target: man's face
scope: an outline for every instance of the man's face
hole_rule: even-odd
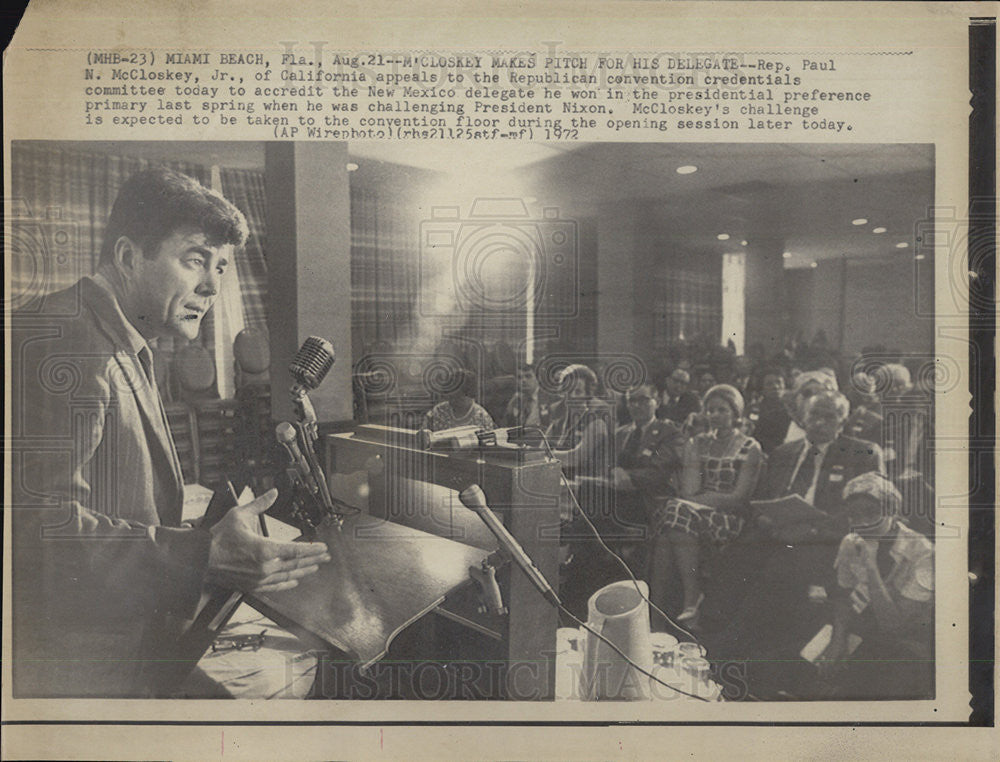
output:
[[[221,279],[233,257],[233,245],[210,246],[207,242],[204,233],[193,228],[182,228],[165,238],[152,258],[137,249],[131,274],[134,311],[138,330],[147,338],[171,335],[191,340],[197,338],[202,320],[215,301],[221,284]]]
[[[769,374],[764,377],[762,384],[762,389],[764,397],[774,400],[780,398],[785,390],[784,380],[780,376],[773,374]]]
[[[807,381],[795,394],[795,403],[799,419],[804,417],[806,408],[810,399],[817,394],[825,390],[823,384],[817,381]]]
[[[538,388],[538,383],[533,370],[529,369],[523,369],[518,371],[517,378],[518,388],[532,395]]]
[[[818,398],[806,410],[803,425],[808,441],[814,444],[822,444],[833,441],[841,432],[845,419],[834,402],[825,398]]]
[[[627,400],[629,412],[634,422],[638,424],[643,425],[654,418],[657,405],[657,402],[652,388],[648,387],[641,387],[628,394]]]
[[[666,387],[668,392],[672,397],[676,397],[684,393],[687,389],[687,384],[683,379],[679,379],[671,376],[666,379]]]

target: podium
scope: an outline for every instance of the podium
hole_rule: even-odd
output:
[[[553,586],[558,586],[560,519],[559,514],[560,466],[539,450],[521,447],[491,447],[451,452],[420,450],[415,431],[363,424],[352,433],[327,435],[324,439],[327,475],[334,496],[363,510],[369,517],[452,541],[469,549],[473,560],[497,549],[497,541],[476,514],[460,504],[458,492],[475,483],[483,489],[487,502]],[[454,588],[426,619],[437,618],[439,626],[424,626],[425,640],[411,644],[411,658],[422,658],[421,650],[459,660],[476,651],[475,642],[482,643],[482,653],[498,654],[503,668],[491,697],[524,700],[553,700],[555,693],[555,660],[558,613],[517,569],[507,565],[496,574],[508,615],[480,613],[478,589],[474,583]],[[448,563],[444,554],[435,560],[432,552],[426,558],[429,568]],[[448,638],[455,640],[456,627],[463,645],[451,654]],[[439,634],[445,642],[431,642]]]

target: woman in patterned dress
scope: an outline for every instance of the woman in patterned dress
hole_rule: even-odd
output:
[[[743,528],[751,496],[763,463],[760,445],[739,428],[744,408],[744,399],[735,387],[722,384],[711,387],[704,395],[703,404],[709,430],[690,439],[684,450],[679,497],[668,500],[663,506],[655,524],[650,573],[651,599],[661,607],[672,582],[671,562],[675,565],[683,588],[683,610],[676,621],[692,626],[696,623],[703,598],[699,578],[699,542],[706,540],[719,544],[728,542],[737,537]]]
[[[486,410],[474,400],[478,386],[478,376],[470,370],[462,370],[459,374],[459,382],[443,401],[434,406],[425,416],[424,428],[434,432],[462,426],[475,426],[480,429],[491,430],[496,428],[492,418]]]

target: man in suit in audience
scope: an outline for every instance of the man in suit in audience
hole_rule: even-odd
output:
[[[517,426],[536,427],[545,430],[550,422],[549,406],[550,402],[542,393],[536,374],[536,369],[532,364],[518,365],[516,375],[517,389],[514,395],[507,404],[503,420],[505,426]]]
[[[845,483],[856,476],[869,471],[884,471],[882,450],[873,443],[844,436],[842,432],[849,415],[849,403],[844,395],[834,391],[824,391],[814,395],[805,402],[803,420],[804,438],[781,445],[770,454],[766,473],[758,490],[758,499],[767,500],[797,493],[817,508],[834,517],[840,518],[840,493]]]
[[[107,224],[97,273],[60,292],[43,297],[31,311],[12,316],[16,363],[12,379],[13,537],[13,691],[19,697],[144,697],[158,692],[145,670],[170,657],[170,648],[195,612],[207,581],[253,593],[286,589],[330,558],[323,543],[282,543],[257,536],[258,516],[275,500],[273,492],[232,510],[210,529],[181,524],[183,489],[179,462],[153,375],[149,341],[162,337],[194,340],[219,291],[220,281],[248,234],[244,217],[231,203],[186,176],[156,168],[134,175],[122,186]]]
[[[676,368],[664,381],[664,392],[659,409],[655,412],[658,418],[672,421],[680,425],[684,424],[690,414],[699,412],[701,408],[701,401],[696,392],[689,390],[690,376],[688,372],[681,368]]]
[[[825,514],[825,518],[778,525],[759,515],[755,526],[727,549],[723,586],[728,594],[712,616],[728,625],[722,642],[727,650],[739,641],[747,650],[761,633],[773,631],[773,624],[785,624],[789,633],[795,629],[787,616],[807,599],[820,604],[826,598],[826,590],[834,583],[833,562],[840,542],[849,529],[841,495],[845,484],[855,477],[871,471],[884,472],[882,452],[878,445],[842,435],[850,404],[840,392],[822,391],[812,396],[805,404],[802,418],[805,438],[779,446],[769,457],[767,471],[758,489],[757,499],[765,501],[797,494]]]
[[[584,476],[577,479],[588,504],[589,513],[599,520],[601,530],[611,537],[632,534],[639,527],[645,528],[649,513],[657,498],[668,497],[676,493],[674,482],[681,463],[681,453],[685,439],[680,427],[670,421],[658,420],[655,416],[657,397],[653,384],[642,384],[626,391],[625,398],[632,422],[616,428],[614,439],[614,464],[605,476]]]
[[[632,422],[617,429],[615,435],[616,464],[609,474],[620,516],[638,518],[643,524],[656,498],[672,496],[677,493],[674,482],[681,464],[681,453],[685,439],[680,427],[671,421],[656,419],[657,399],[655,387],[651,384],[642,384],[626,392],[626,401]]]

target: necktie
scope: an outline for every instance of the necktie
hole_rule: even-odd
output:
[[[789,489],[789,493],[805,496],[809,490],[815,477],[817,462],[820,452],[819,448],[812,444],[809,449],[790,485]]]
[[[152,357],[151,352],[148,346],[144,346],[138,351],[137,355],[144,372],[147,380],[151,386],[155,386],[155,378],[152,367]]]
[[[637,425],[630,434],[626,441],[620,457],[620,466],[627,469],[633,467],[635,458],[639,451],[641,443],[642,433]]]

